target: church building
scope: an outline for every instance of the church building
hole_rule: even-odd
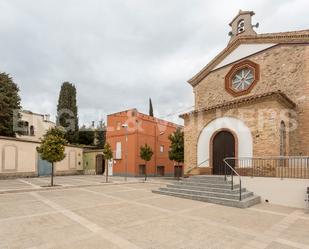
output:
[[[252,21],[253,11],[239,11],[238,15],[229,24],[231,28],[230,40],[226,48],[188,81],[193,88],[195,100],[195,107],[193,111],[181,115],[185,124],[185,164],[184,174],[223,174],[224,164],[223,159],[228,157],[239,158],[281,157],[294,156],[309,156],[309,30],[275,33],[257,34],[258,24],[253,25]]]

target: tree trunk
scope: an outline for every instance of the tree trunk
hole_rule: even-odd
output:
[[[54,164],[52,161],[52,165],[51,178],[51,186],[55,185],[53,183],[54,169]]]
[[[147,181],[147,162],[145,160],[145,181]]]
[[[107,164],[106,166],[105,164],[106,170],[106,183],[108,183],[108,174],[109,164],[109,160],[106,160]]]
[[[180,173],[179,162],[177,162],[177,179],[179,182],[180,178]]]

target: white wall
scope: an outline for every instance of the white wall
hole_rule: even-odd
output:
[[[48,120],[45,120],[43,114],[38,114],[27,111],[22,111],[21,114],[21,120],[23,121],[27,121],[29,124],[28,132],[29,130],[29,135],[17,135],[17,138],[21,138],[33,141],[35,141],[39,142],[48,129],[55,127],[55,123],[52,122]],[[34,136],[30,136],[30,126],[34,126]]]
[[[230,117],[222,117],[214,120],[207,125],[202,131],[199,137],[198,143],[197,154],[197,160],[199,165],[206,160],[210,158],[209,152],[210,142],[212,135],[217,131],[221,129],[226,128],[232,131],[236,134],[238,142],[238,155],[235,157],[253,157],[253,141],[250,129],[246,125],[242,120]],[[209,162],[206,162],[201,165],[206,167],[209,166]]]
[[[306,202],[304,201],[306,198],[307,187],[309,187],[309,179],[289,179],[259,177],[242,177],[242,185],[250,191],[253,191],[256,195],[261,196],[263,203],[266,199],[272,204],[276,204],[293,207],[302,208],[306,208]]]
[[[37,175],[38,171],[38,154],[36,150],[40,143],[23,139],[0,137],[0,177],[1,173],[8,174],[12,173],[17,175],[21,173],[28,173],[32,175]],[[66,156],[64,160],[55,164],[56,172],[63,172],[68,171],[83,170],[83,149],[78,147],[65,146],[65,152]]]
[[[213,70],[217,69],[224,66],[232,63],[239,60],[247,57],[251,55],[259,52],[276,45],[277,44],[271,43],[267,43],[263,44],[242,44],[239,46],[226,57],[222,60],[222,62],[217,65]]]

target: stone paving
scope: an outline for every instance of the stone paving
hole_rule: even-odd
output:
[[[21,178],[4,180],[0,180],[0,193],[12,193],[29,191],[38,190],[43,190],[50,185],[50,177],[38,177],[36,178]],[[54,184],[59,186],[56,188],[70,188],[86,186],[106,185],[106,180],[105,176],[95,175],[75,175],[71,176],[56,176],[54,179]],[[114,176],[109,178],[109,183],[118,184],[125,183],[125,177],[118,177]],[[144,182],[144,178],[139,178],[127,177],[127,183]],[[149,177],[148,181],[160,181],[165,182],[171,180],[168,178],[163,178],[157,177],[153,178]]]
[[[156,189],[166,183],[153,180],[147,183],[135,182],[140,180],[130,179],[129,183],[87,185],[86,181],[93,178],[79,176],[77,177],[58,178],[58,183],[82,182],[84,179],[85,185],[80,187],[60,189],[36,191],[36,184],[49,179],[25,179],[31,181],[33,191],[20,193],[6,193],[0,194],[0,249],[13,248],[47,248],[54,249],[58,248],[91,249],[95,248],[114,249],[120,248],[127,249],[155,249],[166,248],[194,249],[257,248],[274,249],[309,248],[309,214],[304,210],[268,204],[261,204],[248,209],[240,209],[155,194],[151,193],[151,189]],[[12,187],[16,188],[21,186],[12,183]],[[4,189],[2,180],[0,186]]]

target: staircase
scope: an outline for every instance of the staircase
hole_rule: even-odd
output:
[[[189,199],[213,203],[228,206],[242,208],[246,208],[252,206],[261,202],[260,196],[256,196],[251,192],[242,187],[242,194],[241,192],[242,199],[240,202],[240,190],[239,185],[234,185],[233,191],[231,188],[231,183],[225,181],[224,176],[200,175],[190,177],[178,182],[174,182],[173,184],[168,184],[165,188],[161,188],[158,190],[154,190],[151,192],[155,193],[172,196]]]

